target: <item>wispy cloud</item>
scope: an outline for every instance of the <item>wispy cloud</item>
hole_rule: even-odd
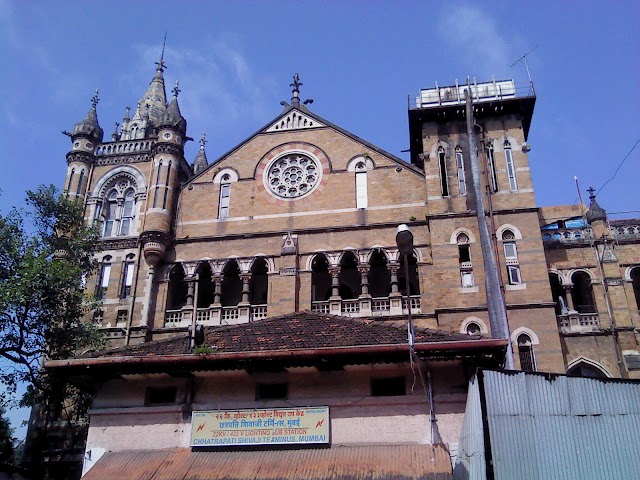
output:
[[[519,50],[520,39],[511,32],[501,30],[487,8],[469,4],[460,4],[447,7],[443,9],[441,21],[439,23],[439,34],[451,52],[460,58],[473,70],[469,71],[486,78],[494,74],[498,75],[513,74],[510,68]]]
[[[232,37],[206,40],[197,48],[178,48],[166,46],[164,58],[168,68],[164,75],[169,96],[173,78],[180,80],[180,109],[189,123],[191,134],[207,128],[210,133],[210,138],[216,138],[215,130],[228,131],[236,128],[239,122],[255,126],[257,121],[264,121],[274,110],[273,106],[277,91],[275,81],[267,75],[258,73],[252,69],[236,39]],[[143,93],[146,86],[140,79],[150,80],[153,72],[152,68],[159,57],[160,49],[159,45],[144,45],[137,48],[138,68],[121,79],[129,91],[137,92],[138,97],[129,101],[136,102]]]

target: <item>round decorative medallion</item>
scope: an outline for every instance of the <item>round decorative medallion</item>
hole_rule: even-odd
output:
[[[163,137],[166,139],[171,139],[172,136],[171,133],[167,132],[165,133],[164,133]]]
[[[265,179],[266,186],[278,197],[290,199],[303,197],[311,192],[318,184],[322,174],[322,169],[318,162],[309,156],[302,153],[289,153],[275,160],[268,169]]]

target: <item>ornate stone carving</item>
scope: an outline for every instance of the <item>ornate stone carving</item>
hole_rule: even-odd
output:
[[[125,238],[121,239],[99,240],[96,245],[96,251],[111,250],[124,249],[131,248],[135,248],[138,246],[139,242],[138,238]]]
[[[147,154],[129,155],[106,157],[98,157],[95,161],[96,165],[100,166],[117,165],[124,164],[145,162],[149,161],[153,158],[151,154],[145,153]]]
[[[152,150],[153,155],[156,155],[160,153],[166,153],[178,156],[182,156],[182,148],[173,144],[165,143],[156,143]]]
[[[94,157],[91,153],[79,151],[70,152],[66,155],[67,163],[68,165],[74,162],[89,163],[89,164],[94,161]]]
[[[169,243],[169,237],[165,232],[155,231],[149,231],[141,233],[140,240],[143,245],[143,254],[148,265],[155,267],[165,254],[167,244]]]

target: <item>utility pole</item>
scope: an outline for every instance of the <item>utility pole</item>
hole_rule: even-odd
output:
[[[505,339],[508,343],[505,361],[505,369],[514,370],[513,351],[511,342],[505,303],[500,287],[497,262],[493,250],[484,208],[477,151],[477,144],[475,134],[475,122],[473,114],[473,102],[471,88],[467,83],[466,98],[466,116],[472,184],[476,203],[476,211],[485,275],[485,284],[488,312],[492,336]]]

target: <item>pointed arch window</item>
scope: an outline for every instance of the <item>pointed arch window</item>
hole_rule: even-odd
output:
[[[198,266],[197,299],[197,308],[208,308],[214,303],[215,297],[215,292],[214,287],[211,267],[209,263],[205,261]]]
[[[456,160],[456,164],[458,180],[459,192],[460,195],[466,195],[466,183],[464,162],[464,158],[462,150],[460,147],[457,147],[455,152]]]
[[[263,258],[256,259],[251,268],[250,293],[250,305],[266,305],[268,302],[268,268],[266,260]]]
[[[593,313],[597,312],[594,299],[591,278],[587,272],[583,271],[575,271],[571,277],[573,285],[572,290],[572,298],[575,310],[582,314]]]
[[[368,281],[369,293],[374,298],[388,297],[391,292],[391,272],[389,271],[387,258],[381,250],[377,250],[372,253],[369,263]]]
[[[124,177],[116,177],[107,186],[103,199],[98,201],[95,214],[95,221],[100,222],[102,226],[101,230],[104,237],[119,236],[127,236],[132,234],[133,226],[135,218],[136,206],[136,185],[130,178]]]
[[[494,150],[492,145],[489,145],[486,150],[487,154],[487,162],[488,166],[489,178],[490,187],[492,192],[498,192],[498,185],[496,169],[494,154]]]
[[[108,237],[114,235],[114,228],[116,220],[118,207],[117,202],[117,191],[113,190],[107,195],[106,204],[104,208],[103,236]]]
[[[532,372],[536,371],[536,367],[535,360],[533,344],[531,337],[525,333],[521,333],[523,334],[518,335],[517,340],[518,351],[520,362],[520,369],[523,371],[527,371]]]
[[[504,149],[507,171],[508,176],[509,180],[509,187],[511,191],[517,190],[517,184],[516,173],[513,156],[511,145],[509,141],[505,139],[504,145]]]
[[[342,299],[345,300],[358,298],[360,294],[360,275],[358,271],[358,262],[356,257],[353,252],[347,250],[344,254],[340,263],[340,272],[338,277],[339,281],[339,294]]]
[[[473,268],[470,253],[470,241],[469,236],[465,233],[461,231],[456,238],[458,247],[459,265],[460,269],[461,283],[461,288],[471,288],[475,286],[473,272]]]
[[[400,293],[405,297],[407,294],[407,284],[409,287],[409,296],[415,296],[420,295],[419,279],[417,261],[415,255],[408,256],[408,262],[409,276],[408,281],[405,277],[405,269],[404,265],[406,256],[401,254],[400,265],[398,271],[398,284]]]
[[[439,164],[439,168],[441,184],[441,188],[442,196],[449,196],[449,191],[447,171],[446,162],[446,153],[444,147],[440,146],[437,151],[437,155]]]
[[[323,302],[328,300],[331,296],[331,286],[332,282],[331,275],[329,272],[329,263],[326,256],[323,254],[319,254],[314,257],[312,264],[311,283],[312,289],[311,294],[312,302]]]
[[[187,302],[187,295],[188,291],[186,282],[185,281],[185,275],[184,270],[181,264],[178,263],[173,265],[169,277],[169,292],[167,300],[167,310],[177,310],[182,308]]]
[[[96,291],[95,295],[99,300],[105,297],[109,285],[112,263],[111,265],[112,256],[105,256],[101,264],[100,269],[100,273],[97,280],[96,287]]]
[[[72,168],[69,177],[69,179],[66,190],[67,190],[67,194],[69,194],[71,190],[72,185],[74,176],[75,174],[75,168]]]
[[[81,195],[82,191],[83,181],[85,172],[84,169],[81,169],[79,177],[78,184],[76,190],[76,196],[77,196]]]
[[[502,234],[503,247],[507,269],[509,285],[522,285],[522,280],[519,263],[517,247],[515,240],[515,233],[507,229]]]
[[[123,263],[122,278],[120,293],[120,298],[126,298],[131,295],[132,285],[133,285],[134,267],[135,267],[134,256],[133,254],[129,254]]]
[[[172,163],[173,162],[169,161],[167,168],[164,185],[164,191],[162,208],[165,209],[167,208],[167,201],[170,184],[169,185],[171,171]]]
[[[221,298],[221,302],[222,306],[236,306],[242,301],[242,293],[243,287],[242,280],[240,276],[240,269],[238,263],[234,260],[227,262],[223,270],[223,274]]]
[[[125,192],[123,205],[122,208],[122,215],[120,227],[120,235],[125,236],[129,235],[134,214],[134,201],[135,195],[133,189],[130,189]]]
[[[634,267],[630,272],[630,276],[632,283],[633,290],[638,310],[640,311],[640,267]]]

